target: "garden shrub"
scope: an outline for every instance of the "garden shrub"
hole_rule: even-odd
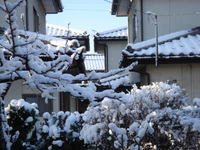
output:
[[[7,122],[11,129],[9,134],[11,135],[11,141],[12,145],[11,149],[16,150],[20,149],[18,150],[26,149],[26,142],[28,142],[28,135],[34,127],[39,118],[39,113],[37,109],[37,104],[33,103],[33,104],[26,102],[22,99],[18,100],[12,100],[8,106],[8,107],[5,108],[7,117]]]

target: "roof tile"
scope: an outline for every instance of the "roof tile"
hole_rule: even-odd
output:
[[[66,36],[73,37],[87,37],[90,35],[85,31],[78,30],[74,29],[71,29],[71,27],[68,31],[68,28],[63,27],[55,25],[47,24],[46,27],[46,34],[51,36],[62,37],[68,37]]]
[[[88,53],[84,54],[85,57],[84,62],[86,69],[86,71],[94,71],[92,70],[97,71],[105,71],[104,56],[105,55],[97,54],[86,54]]]
[[[166,57],[166,58],[175,57],[177,58],[182,57],[200,57],[200,28],[196,28],[194,29],[181,31],[159,37],[158,50],[158,55],[163,58]],[[126,49],[123,50],[123,54],[131,58],[144,59],[152,58],[152,55],[154,58],[156,54],[156,50],[155,39],[151,39],[151,40],[144,41],[139,43],[127,45]]]
[[[95,37],[98,38],[102,38],[100,39],[105,38],[127,38],[128,35],[127,26],[123,26],[125,27],[120,27],[115,29],[104,31],[105,32],[100,32],[96,33]]]

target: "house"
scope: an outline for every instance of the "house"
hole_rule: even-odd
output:
[[[95,51],[100,54],[104,55],[105,59],[105,70],[106,72],[110,70],[119,68],[119,61],[121,57],[121,51],[127,44],[127,27],[125,26],[123,27],[121,27],[105,31],[101,32],[97,32],[94,36],[94,43]]]
[[[178,82],[182,88],[186,89],[189,94],[189,99],[191,100],[196,97],[200,97],[200,82],[199,78],[200,74],[200,27],[199,27],[188,30],[184,30],[165,35],[159,37],[158,44],[158,66],[155,66],[155,59],[156,53],[155,38],[145,41],[134,44],[129,44],[122,52],[122,56],[123,58],[121,62],[121,66],[125,67],[133,62],[138,61],[138,64],[132,71],[140,74],[140,79],[138,80],[142,86],[143,85],[149,84],[152,82],[168,81],[172,83],[173,82]]]
[[[25,0],[26,4],[25,7],[18,7],[17,10],[17,24],[18,24],[20,29],[24,29],[24,24],[25,26],[27,31],[38,32],[44,34],[46,33],[46,14],[55,14],[63,11],[63,6],[61,0],[35,0],[29,1],[31,0]],[[6,27],[7,25],[5,21],[5,13],[1,11],[0,19],[1,21],[0,26],[2,27]],[[24,23],[23,25],[23,20],[21,19],[21,14],[25,15],[24,16],[23,19],[24,19]],[[16,2],[16,0],[9,0],[10,3]],[[0,4],[3,4],[3,0],[1,2],[0,0]]]
[[[121,67],[125,67],[135,61],[138,61],[138,65],[131,71],[129,77],[131,82],[135,83],[139,83],[139,85],[144,85],[149,84],[152,82],[162,81],[177,82],[189,93],[189,99],[191,100],[196,97],[200,97],[199,90],[199,82],[198,77],[200,72],[199,67],[200,58],[199,57],[200,52],[199,41],[199,23],[200,25],[199,15],[200,1],[196,0],[190,1],[185,0],[181,1],[177,0],[148,0],[150,1],[142,0],[137,0],[133,1],[127,0],[122,1],[118,0],[113,0],[111,14],[118,16],[126,16],[128,19],[128,44],[122,51]]]
[[[200,24],[199,14],[200,6],[200,0],[194,0],[190,1],[186,0],[144,0],[112,0],[111,14],[121,17],[127,17],[128,23],[128,43],[135,43],[153,38],[155,37],[155,15],[157,16],[158,32],[158,36],[159,36],[171,33],[182,30],[185,30],[196,27]]]
[[[65,39],[71,40],[75,39],[79,41],[80,45],[80,46],[84,46],[86,47],[86,51],[89,51],[90,48],[89,43],[89,36],[91,35],[86,32],[88,31],[83,31],[75,29],[73,29],[69,27],[63,27],[55,25],[50,24],[46,24],[46,34],[50,36],[61,38],[67,40]]]

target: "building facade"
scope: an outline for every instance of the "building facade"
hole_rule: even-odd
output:
[[[200,48],[199,29],[200,21],[199,17],[200,1],[196,0],[189,1],[187,0],[179,1],[181,0],[134,0],[136,1],[126,0],[122,1],[118,0],[113,0],[112,7],[112,14],[118,16],[125,16],[128,20],[128,41],[130,44],[126,45],[122,53],[121,67],[125,67],[135,61],[138,61],[138,65],[130,72],[130,81],[134,83],[139,83],[139,85],[146,85],[152,82],[160,82],[160,81],[172,83],[176,82],[189,93],[189,102],[191,103],[193,98],[200,97],[200,84],[197,76],[200,74],[199,64],[200,62]]]

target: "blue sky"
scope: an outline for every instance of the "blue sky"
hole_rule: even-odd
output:
[[[70,27],[74,29],[82,30],[86,30],[90,35],[94,34],[93,30],[100,31],[104,31],[116,28],[127,25],[127,17],[116,17],[115,15],[111,15],[109,11],[111,8],[111,4],[112,0],[62,0],[62,2],[64,6],[64,11],[58,14],[51,14],[47,15],[47,23],[66,27],[69,21],[71,22]]]

